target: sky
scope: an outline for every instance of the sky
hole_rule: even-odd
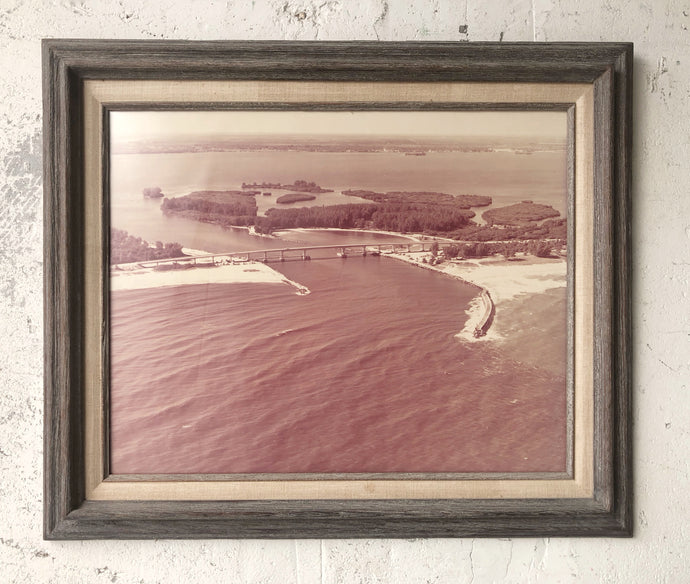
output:
[[[322,111],[316,112],[288,111],[115,111],[110,113],[110,129],[112,142],[207,136],[212,139],[239,135],[319,135],[409,137],[417,136],[434,137],[471,137],[475,136],[518,137],[538,136],[545,139],[565,140],[567,123],[565,112],[505,112],[471,111],[436,112],[428,111],[370,111],[342,112]]]

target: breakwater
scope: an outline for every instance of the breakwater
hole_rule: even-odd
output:
[[[390,254],[386,256],[423,268],[442,274],[461,281],[476,288],[479,292],[478,297],[481,303],[481,315],[473,331],[474,338],[480,338],[486,335],[493,323],[496,311],[494,302],[488,289],[474,282],[454,273],[450,273],[438,267],[416,261],[408,256],[400,254]]]
[[[483,309],[482,317],[475,327],[473,335],[474,334],[475,338],[479,338],[486,335],[493,322],[495,314],[495,305],[487,288],[481,288],[480,299],[482,303]]]

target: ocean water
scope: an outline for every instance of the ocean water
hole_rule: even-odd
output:
[[[454,337],[464,323],[464,311],[476,291],[454,279],[384,258],[366,257],[281,264],[281,272],[310,288],[311,294],[299,297],[288,285],[272,284],[197,285],[113,293],[112,305],[112,469],[113,473],[387,472],[562,471],[565,464],[565,397],[563,376],[534,359],[512,357],[501,343],[466,343]]]
[[[111,473],[521,472],[562,471],[566,468],[565,288],[511,301],[496,317],[497,340],[471,343],[457,337],[476,289],[452,278],[382,257],[314,260],[271,264],[288,278],[309,288],[312,294],[300,297],[291,286],[276,284],[212,284],[113,292],[111,296]],[[250,157],[228,164],[227,153],[213,153],[202,159],[195,155],[112,156],[112,225],[149,240],[177,241],[188,247],[217,252],[281,247],[280,240],[250,236],[244,232],[161,215],[157,201],[142,200],[141,188],[159,185],[170,195],[208,188],[237,188],[242,181],[315,180],[324,187],[423,190],[491,195],[503,205],[526,198],[564,208],[562,160],[538,162],[541,153],[514,157],[505,172],[490,171],[499,161],[474,152],[471,159],[451,163],[430,156],[377,158],[360,155],[356,164],[323,155],[272,157],[273,165]],[[318,244],[400,240],[383,235],[334,232],[301,232],[289,234],[290,242]],[[481,189],[459,180],[474,164]]]

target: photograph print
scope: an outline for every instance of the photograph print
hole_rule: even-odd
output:
[[[109,286],[110,360],[108,461],[112,475],[208,474],[213,475],[491,475],[563,477],[571,466],[571,390],[568,383],[568,119],[565,111],[260,111],[140,110],[108,113]]]

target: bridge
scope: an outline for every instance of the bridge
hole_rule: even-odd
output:
[[[139,265],[145,268],[153,268],[163,265],[181,264],[207,266],[226,263],[242,263],[250,261],[260,261],[266,263],[273,261],[282,262],[290,260],[311,260],[310,252],[316,251],[320,252],[319,258],[338,257],[345,258],[351,255],[365,256],[399,252],[418,252],[431,251],[435,244],[440,251],[458,243],[454,242],[428,241],[417,241],[411,240],[407,242],[381,243],[366,243],[342,245],[303,246],[245,251],[224,252],[192,256],[187,256],[139,262]],[[474,337],[481,337],[485,335],[493,322],[495,311],[495,305],[487,289],[479,285],[482,304],[482,315],[474,330]],[[334,252],[331,257],[328,252]]]
[[[415,241],[411,240],[407,242],[381,243],[367,243],[290,247],[244,251],[222,252],[210,254],[144,261],[139,263],[142,267],[153,268],[157,266],[176,263],[199,264],[221,263],[225,262],[236,263],[246,262],[252,260],[268,263],[274,261],[281,262],[291,260],[311,260],[310,252],[319,251],[319,258],[330,257],[339,257],[375,255],[400,252],[419,252],[430,251],[435,244],[440,250],[456,244],[452,242],[428,241]],[[328,256],[331,251],[333,256]]]

